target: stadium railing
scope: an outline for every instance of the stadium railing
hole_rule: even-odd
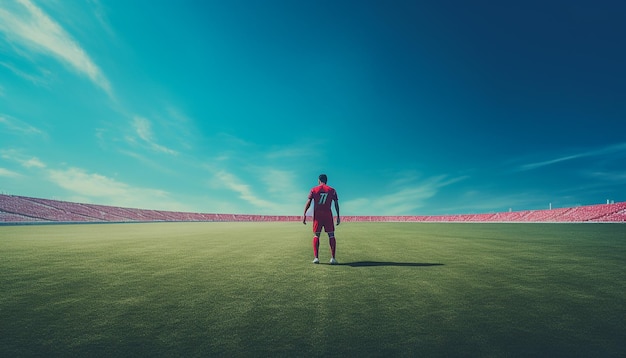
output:
[[[270,215],[198,213],[140,209],[70,202],[56,200],[7,195],[0,195],[0,222],[8,223],[13,222],[140,222],[181,221],[270,222],[282,221],[286,222],[300,221],[301,217],[296,215]],[[342,216],[342,221],[347,222],[626,222],[626,202],[611,204],[604,204],[545,210],[534,210],[480,214],[430,215],[385,216]]]

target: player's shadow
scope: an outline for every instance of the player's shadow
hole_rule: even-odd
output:
[[[445,265],[440,263],[422,263],[400,262],[373,261],[356,261],[358,262],[339,263],[342,265],[353,267],[372,267],[385,266],[408,267],[421,267],[436,266],[440,266]]]

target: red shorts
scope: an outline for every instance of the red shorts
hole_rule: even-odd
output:
[[[324,231],[328,233],[334,233],[334,220],[332,216],[327,216],[329,217],[323,216],[325,217],[315,217],[313,221],[313,233],[317,233],[321,232],[322,228],[324,228]]]

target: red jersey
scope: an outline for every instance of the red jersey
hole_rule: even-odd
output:
[[[311,189],[308,199],[313,199],[314,205],[314,218],[330,217],[332,222],[332,215],[331,204],[333,200],[338,202],[338,197],[335,189],[325,184],[321,184]]]

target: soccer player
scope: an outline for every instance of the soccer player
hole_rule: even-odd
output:
[[[320,174],[318,180],[318,185],[312,188],[309,195],[304,209],[303,222],[306,226],[306,214],[311,205],[314,201],[313,228],[314,235],[313,242],[314,258],[313,263],[318,264],[319,262],[318,254],[319,250],[319,239],[323,227],[328,236],[331,253],[331,257],[330,264],[338,264],[335,258],[336,246],[336,240],[334,234],[334,225],[331,204],[333,200],[337,218],[337,225],[340,225],[340,217],[338,199],[335,189],[327,185],[327,174]]]

